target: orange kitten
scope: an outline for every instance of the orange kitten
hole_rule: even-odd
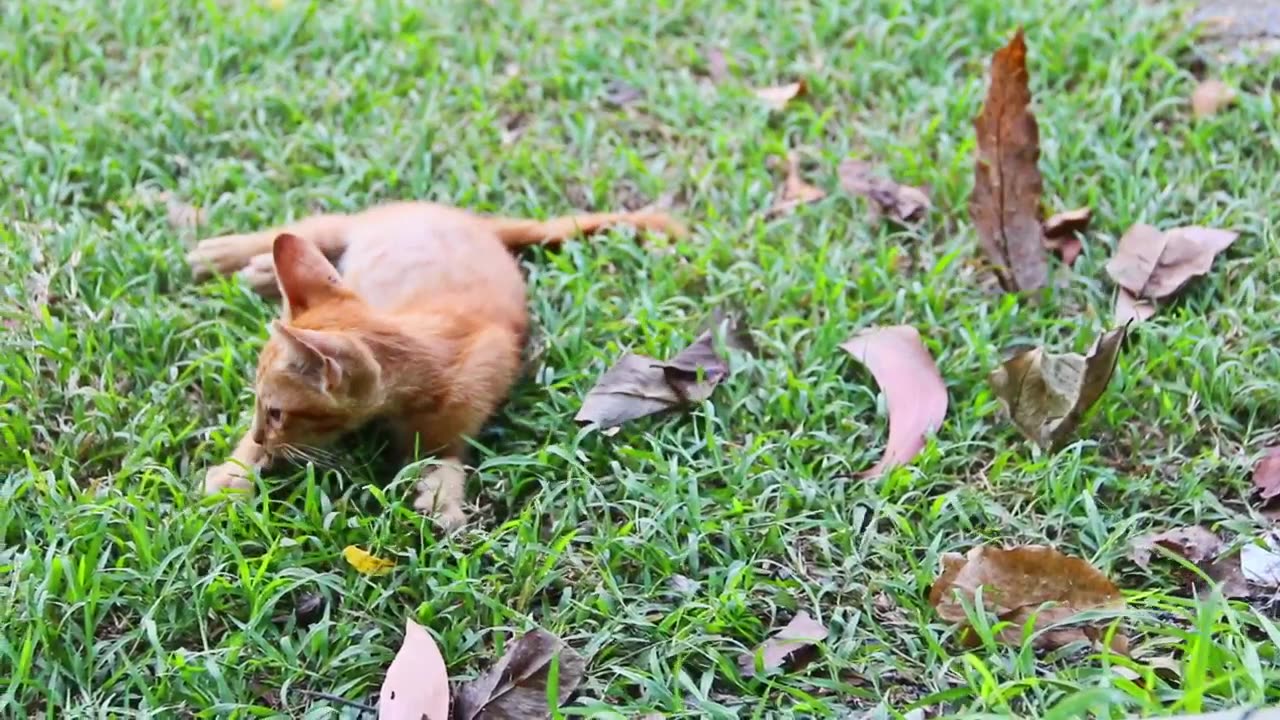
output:
[[[477,433],[507,395],[520,367],[521,348],[528,324],[524,279],[511,251],[529,245],[554,242],[621,223],[676,235],[684,232],[678,223],[658,213],[587,214],[540,221],[484,217],[454,208],[424,203],[395,203],[348,215],[318,215],[277,230],[204,239],[188,256],[198,275],[236,272],[261,294],[284,296],[283,319],[272,322],[269,340],[260,355],[251,425],[228,461],[208,471],[204,491],[251,490],[250,472],[267,467],[276,457],[304,456],[310,447],[321,445],[376,418],[388,420],[404,452],[420,449],[438,455],[443,462],[418,482],[415,507],[435,517],[447,530],[463,525],[465,439]]]

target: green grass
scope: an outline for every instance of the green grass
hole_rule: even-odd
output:
[[[1145,575],[1125,559],[1132,537],[1195,521],[1248,536],[1266,523],[1249,507],[1247,471],[1280,418],[1280,265],[1275,220],[1280,151],[1275,64],[1222,70],[1245,94],[1234,108],[1203,123],[1189,120],[1191,42],[1172,10],[1136,0],[915,0],[755,3],[610,0],[598,3],[367,0],[353,3],[9,1],[0,8],[0,180],[0,439],[0,714],[9,717],[354,717],[353,710],[302,694],[303,689],[368,701],[400,641],[406,615],[431,628],[455,678],[486,668],[512,634],[541,624],[591,658],[571,717],[852,717],[863,710],[999,716],[1163,714],[1280,701],[1275,606],[1190,598],[1162,567]],[[411,481],[377,459],[375,440],[354,444],[342,468],[308,468],[268,478],[254,502],[230,507],[199,497],[202,470],[227,454],[251,397],[251,367],[274,309],[229,279],[193,286],[183,258],[188,242],[144,196],[166,189],[207,209],[209,233],[248,229],[320,208],[353,210],[387,198],[428,198],[501,214],[540,216],[645,203],[667,195],[697,230],[689,241],[646,249],[622,233],[526,257],[543,348],[508,405],[483,436],[471,493],[482,509],[470,531],[444,541],[403,501]],[[1075,443],[1054,457],[1035,453],[1000,417],[984,379],[1005,346],[1029,342],[1082,351],[1109,320],[1112,288],[1102,269],[1118,236],[1135,221],[1235,227],[1243,236],[1182,298],[1133,332],[1109,391]],[[1125,618],[1137,657],[1182,657],[1182,675],[1132,682],[1088,650],[961,649],[925,602],[941,554],[981,543],[1044,542],[1089,559],[1132,592]],[[1039,303],[1001,297],[971,261],[977,244],[965,210],[986,60],[1020,22],[1027,25],[1049,207],[1093,206],[1096,222],[1074,276]],[[612,438],[580,432],[570,419],[596,376],[626,349],[664,357],[688,342],[716,308],[742,311],[760,348],[708,402],[687,414],[638,422]],[[919,326],[950,387],[949,419],[916,463],[874,483],[840,478],[873,464],[886,439],[883,403],[870,377],[837,348],[859,328],[893,322]],[[852,154],[880,161],[901,181],[929,185],[937,207],[918,231],[868,226],[861,202],[836,194],[785,219],[762,221],[777,181],[766,159],[799,148],[815,183],[834,188],[837,161]],[[801,672],[744,680],[735,658],[803,608],[832,628],[819,659]],[[748,91],[805,76],[810,99],[770,116]],[[330,598],[325,617],[308,629],[272,622],[303,591]],[[339,557],[349,543],[398,561],[394,574],[358,576]],[[702,50],[723,47],[735,80],[716,90],[700,75]],[[645,98],[621,109],[602,102],[613,80],[639,88]],[[518,143],[501,144],[512,119],[525,123]]]

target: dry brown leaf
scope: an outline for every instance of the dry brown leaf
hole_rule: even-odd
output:
[[[1122,326],[1104,334],[1088,357],[1076,353],[1050,354],[1039,348],[1023,351],[1007,360],[989,376],[989,381],[1012,421],[1024,435],[1045,449],[1056,450],[1071,436],[1085,414],[1104,392],[1113,373],[1127,327]]]
[[[1080,236],[1087,228],[1091,220],[1091,209],[1086,207],[1058,213],[1043,222],[1043,232],[1045,247],[1058,256],[1066,267],[1073,267],[1083,248]]]
[[[575,691],[583,676],[586,662],[579,654],[551,633],[538,629],[523,636],[512,643],[507,652],[494,666],[477,678],[460,686],[456,695],[453,720],[530,720],[549,717],[548,696],[549,671],[554,660],[558,657],[558,703],[564,703]]]
[[[1252,481],[1262,500],[1269,500],[1280,495],[1280,446],[1266,448],[1264,457],[1256,465],[1252,475]]]
[[[806,182],[801,176],[799,159],[793,151],[787,155],[785,162],[785,175],[782,188],[777,194],[771,207],[767,212],[767,216],[777,216],[791,211],[798,206],[823,199],[826,195],[825,191]]]
[[[802,97],[807,93],[807,83],[803,80],[782,85],[761,88],[754,91],[755,96],[766,105],[769,109],[777,111],[783,110],[791,100]]]
[[[886,396],[889,418],[889,435],[884,455],[871,469],[863,473],[863,477],[876,477],[893,466],[910,462],[924,447],[928,433],[937,429],[944,420],[948,403],[946,387],[934,361],[914,327],[904,325],[868,329],[842,344],[843,349],[868,368]]]
[[[1066,555],[1046,546],[1030,545],[1005,549],[983,546],[975,547],[965,556],[949,553],[943,557],[943,571],[930,590],[930,602],[945,621],[968,625],[963,603],[976,606],[978,589],[982,589],[982,607],[1010,624],[996,635],[1001,642],[1020,644],[1025,623],[1034,615],[1037,634],[1032,643],[1036,648],[1053,649],[1078,640],[1097,641],[1101,635],[1095,628],[1080,626],[1045,629],[1087,610],[1122,607],[1124,603],[1122,594],[1109,579],[1084,560]],[[961,636],[972,638],[967,626]],[[1042,610],[1044,603],[1056,604]]]
[[[1134,541],[1130,554],[1131,559],[1141,568],[1146,569],[1156,548],[1161,547],[1174,553],[1197,565],[1216,559],[1223,549],[1224,544],[1216,534],[1202,526],[1189,526],[1143,536]]]
[[[1236,91],[1218,79],[1208,79],[1199,83],[1191,95],[1191,103],[1193,114],[1196,118],[1204,118],[1215,114],[1225,107],[1234,102],[1237,96]]]
[[[901,224],[912,224],[923,218],[932,205],[928,195],[923,189],[900,184],[891,179],[877,175],[869,163],[851,159],[846,159],[840,163],[838,170],[841,186],[846,192],[867,198],[870,202],[870,213],[873,222],[878,222],[882,216]]]
[[[379,694],[378,715],[379,720],[449,720],[450,694],[448,673],[439,649],[429,632],[412,620],[407,620],[404,642],[388,669]]]
[[[1247,598],[1255,596],[1255,592],[1246,577],[1242,564],[1242,553],[1237,553],[1221,559],[1203,570],[1210,579],[1220,587],[1224,598]]]
[[[728,376],[730,369],[727,361],[715,352],[712,332],[704,332],[687,348],[666,363],[645,356],[628,353],[603,375],[588,393],[575,419],[577,423],[594,425],[606,430],[626,422],[684,405],[705,401],[719,382]]]
[[[1139,223],[1131,227],[1120,240],[1114,254],[1105,267],[1108,273],[1124,293],[1117,296],[1116,316],[1133,315],[1139,319],[1154,313],[1154,304],[1147,302],[1148,310],[1137,309],[1141,301],[1155,301],[1167,298],[1178,292],[1192,279],[1208,272],[1215,257],[1230,246],[1239,237],[1237,232],[1193,226],[1178,228],[1163,232],[1152,226]]]
[[[797,613],[789,623],[776,634],[750,653],[744,653],[739,658],[739,665],[745,677],[754,677],[757,673],[757,656],[759,660],[759,668],[763,671],[775,670],[785,666],[796,667],[803,664],[804,660],[801,656],[812,651],[814,645],[823,641],[828,636],[828,628],[810,617],[807,612],[802,611]]]
[[[977,151],[974,189],[970,201],[970,214],[978,233],[981,244],[1003,287],[1009,291],[1038,290],[1048,282],[1048,265],[1043,244],[1040,209],[1042,180],[1039,170],[1038,124],[1029,107],[1031,101],[1026,64],[1026,46],[1023,32],[1020,27],[1011,42],[992,56],[990,85],[982,110],[974,121],[977,138]]]
[[[1235,554],[1221,558],[1225,545],[1215,533],[1201,526],[1190,526],[1144,536],[1137,539],[1131,548],[1130,557],[1141,568],[1146,569],[1156,548],[1160,547],[1174,553],[1200,568],[1208,578],[1221,586],[1225,597],[1247,597],[1251,593],[1243,575],[1239,556]],[[1192,586],[1200,585],[1200,576],[1189,573],[1185,576]]]
[[[619,80],[614,80],[607,84],[601,99],[606,105],[617,108],[628,106],[644,98],[644,92],[635,86]]]

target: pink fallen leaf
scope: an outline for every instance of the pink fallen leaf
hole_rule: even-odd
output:
[[[412,620],[407,620],[403,644],[388,669],[379,695],[378,716],[379,720],[449,720],[450,695],[448,673],[439,649],[427,630]]]
[[[948,402],[946,387],[934,361],[915,328],[906,325],[868,329],[842,344],[843,349],[867,367],[886,396],[889,416],[889,436],[883,458],[863,474],[864,478],[878,476],[891,467],[911,461],[925,446],[927,434],[937,429],[945,417]]]

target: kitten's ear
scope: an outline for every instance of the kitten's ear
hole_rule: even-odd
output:
[[[325,393],[331,392],[341,383],[344,373],[341,359],[346,340],[334,333],[296,328],[274,320],[271,325],[271,334],[285,344],[288,367]]]
[[[313,243],[293,234],[283,233],[275,238],[273,245],[273,257],[276,275],[285,303],[285,318],[293,318],[310,308],[330,300],[349,295],[336,269]]]

